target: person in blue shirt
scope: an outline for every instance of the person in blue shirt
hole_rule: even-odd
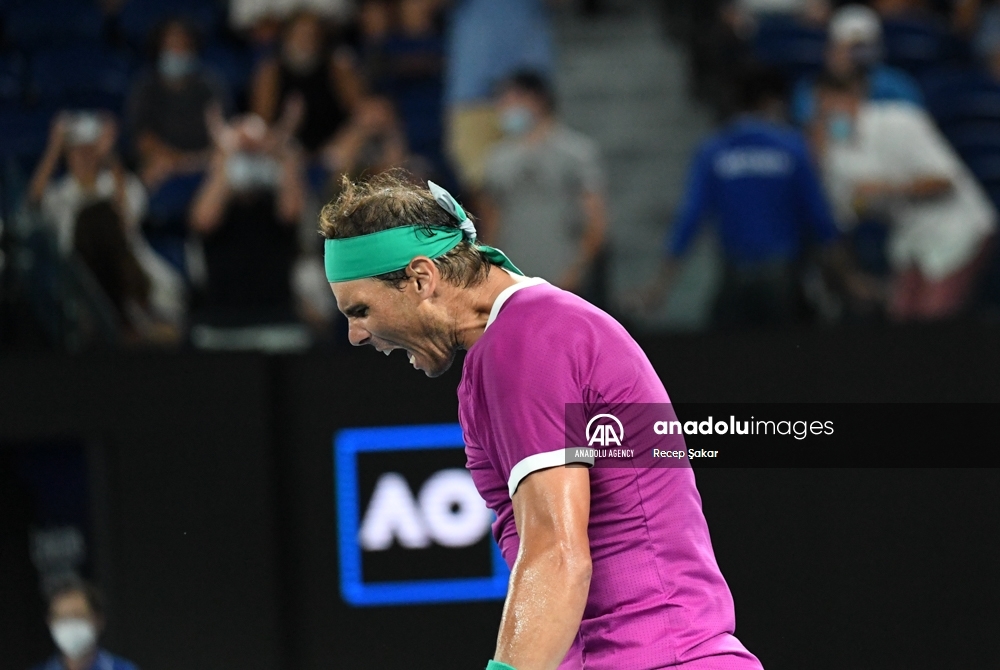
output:
[[[33,670],[138,670],[137,666],[129,661],[114,655],[99,647],[98,641],[105,625],[103,604],[100,595],[94,587],[85,581],[75,579],[66,582],[54,589],[49,597],[48,627],[58,650],[49,660],[36,666]]]
[[[799,311],[799,265],[810,242],[824,248],[822,262],[847,291],[860,294],[867,289],[861,277],[853,272],[844,250],[838,243],[839,233],[802,133],[785,124],[785,83],[780,74],[763,70],[749,70],[741,86],[744,112],[719,133],[707,139],[698,150],[689,173],[687,189],[667,241],[659,276],[639,299],[648,310],[663,301],[703,219],[712,216],[717,226],[725,265],[722,287],[716,301],[713,318],[717,327],[787,323],[795,320]]]
[[[875,11],[863,5],[848,5],[841,8],[832,16],[828,29],[828,42],[825,61],[826,71],[835,76],[844,78],[864,74],[867,85],[867,98],[872,101],[884,101],[903,102],[924,107],[924,97],[916,81],[907,72],[882,63],[882,31],[881,20]],[[816,81],[814,77],[805,77],[797,83],[793,92],[791,106],[791,117],[797,125],[804,126],[811,122],[816,112]]]

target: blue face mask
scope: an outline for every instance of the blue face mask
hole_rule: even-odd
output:
[[[507,135],[512,136],[521,136],[531,131],[536,122],[533,114],[528,108],[521,106],[515,106],[504,109],[500,116],[500,123],[502,131]]]
[[[175,80],[183,78],[187,76],[193,72],[197,63],[196,59],[193,55],[187,54],[181,54],[169,51],[164,51],[160,56],[158,62],[158,69],[163,78]]]
[[[846,142],[850,140],[853,134],[853,120],[851,116],[841,111],[830,116],[827,125],[827,131],[829,139],[835,142]]]

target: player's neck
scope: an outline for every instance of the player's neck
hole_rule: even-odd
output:
[[[474,345],[484,333],[493,306],[499,296],[503,291],[516,283],[517,279],[503,269],[496,267],[492,267],[487,278],[482,284],[460,293],[463,299],[459,312],[461,316],[456,320],[457,328],[457,339],[460,347],[467,350]]]

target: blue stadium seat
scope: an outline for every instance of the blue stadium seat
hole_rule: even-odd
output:
[[[248,90],[253,72],[254,58],[250,50],[231,46],[218,42],[212,42],[207,45],[202,54],[203,63],[226,82],[238,98]]]
[[[963,158],[967,158],[988,155],[1000,155],[1000,119],[993,121],[977,121],[949,126],[945,129],[945,135],[956,150]]]
[[[951,42],[945,25],[932,20],[899,18],[886,20],[883,24],[883,41],[885,49],[885,59],[888,64],[904,69],[913,74],[917,75],[939,64],[951,53]]]
[[[0,55],[0,106],[10,106],[21,102],[24,97],[26,69],[26,61],[21,54],[15,52],[7,54]]]
[[[28,2],[28,0],[0,0],[0,18],[5,16],[14,9]]]
[[[101,37],[104,19],[96,3],[79,0],[38,0],[16,6],[9,11],[6,20],[6,32],[8,39],[20,48],[31,49],[48,44],[55,44],[70,41],[85,41],[98,42]]]
[[[927,109],[947,134],[953,128],[967,126],[971,123],[988,122],[996,118],[996,100],[1000,87],[982,69],[970,68],[941,67],[927,72],[919,79],[925,96]]]
[[[992,121],[973,121],[946,126],[944,130],[946,136],[959,155],[977,179],[984,187],[993,203],[1000,208],[1000,117]]]
[[[0,134],[0,158],[6,159],[11,158],[33,166],[34,159],[43,152],[47,143],[51,121],[56,111],[53,107],[43,107],[30,109],[20,108],[0,109],[0,126],[3,130]]]
[[[955,91],[950,99],[935,101],[934,107],[930,108],[933,116],[947,133],[948,128],[960,124],[977,121],[1000,121],[1000,86],[996,85],[989,86]]]
[[[827,37],[825,31],[801,25],[793,19],[781,17],[767,17],[760,22],[754,41],[754,54],[762,62],[779,68],[794,79],[815,73],[822,68]]]
[[[160,22],[169,17],[182,16],[192,22],[202,33],[203,38],[212,35],[220,21],[219,5],[211,0],[129,0],[122,9],[119,18],[119,25],[124,36],[131,44],[138,47],[146,44],[152,32]]]
[[[170,178],[155,191],[150,194],[148,215],[144,227],[144,233],[151,246],[183,275],[187,276],[185,241],[188,235],[187,222],[189,208],[204,178],[204,174],[194,174],[178,175]]]
[[[966,162],[972,172],[983,185],[989,188],[994,188],[1000,184],[1000,153],[986,154],[970,157]]]
[[[991,81],[985,72],[977,68],[948,65],[943,65],[922,72],[919,78],[919,83],[927,102],[946,102],[950,96],[957,92],[980,87]]]
[[[150,194],[149,205],[149,216],[152,228],[160,232],[165,230],[182,234],[186,233],[186,222],[189,205],[196,194],[204,178],[202,173],[177,175],[170,178],[155,191]]]
[[[67,106],[103,108],[121,114],[130,82],[132,63],[130,57],[126,54],[103,46],[78,44],[73,46],[57,47],[38,51],[33,57],[31,65],[30,89],[33,95],[44,101],[60,103]]]

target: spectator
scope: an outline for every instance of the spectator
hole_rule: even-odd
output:
[[[543,277],[565,289],[587,295],[593,292],[595,264],[604,248],[607,222],[605,207],[605,179],[594,142],[563,125],[556,117],[554,95],[546,79],[538,73],[522,72],[512,76],[502,84],[497,103],[500,122],[507,137],[488,158],[485,175],[485,187],[481,205],[483,237],[517,259],[518,267],[529,275]]]
[[[205,117],[210,107],[228,108],[229,94],[223,83],[201,67],[198,57],[198,45],[194,29],[183,19],[170,19],[163,23],[155,33],[151,44],[156,63],[156,70],[147,74],[135,85],[129,103],[129,119],[130,129],[138,154],[141,179],[153,192],[171,176],[202,171],[208,163],[210,143]]]
[[[292,96],[300,96],[304,104],[304,117],[295,135],[308,153],[313,154],[345,123],[353,106],[359,97],[360,87],[351,60],[341,52],[331,52],[326,28],[318,15],[310,12],[302,12],[290,18],[283,32],[279,54],[262,62],[254,77],[251,96],[251,110],[269,124],[273,124],[284,105]]]
[[[862,81],[827,77],[820,82],[820,109],[812,130],[813,141],[824,168],[827,183],[836,212],[846,228],[861,216],[881,216],[890,226],[888,253],[893,272],[889,311],[896,320],[938,319],[956,316],[966,306],[988,252],[998,214],[979,185],[924,112],[912,106],[886,103],[876,104],[864,101]]]
[[[111,303],[119,319],[122,338],[129,344],[151,343],[160,344],[176,344],[181,337],[177,326],[158,319],[152,308],[152,283],[140,264],[127,239],[117,209],[108,201],[98,201],[83,208],[77,218],[74,237],[74,250],[88,268]]]
[[[396,25],[395,3],[388,0],[361,0],[357,25],[357,35],[364,78],[369,82],[377,82],[385,76],[387,68],[384,62],[382,51]]]
[[[646,290],[642,301],[647,309],[657,306],[667,294],[679,267],[679,262],[688,250],[703,218],[713,214],[718,227],[725,267],[721,289],[715,301],[713,320],[720,327],[787,324],[798,317],[799,287],[798,267],[809,241],[824,247],[824,263],[857,298],[873,298],[872,286],[849,268],[843,248],[834,244],[839,235],[811,159],[804,136],[785,122],[785,84],[781,75],[768,71],[749,71],[740,86],[743,114],[699,148],[689,174],[687,189],[669,237],[658,279]]]
[[[374,175],[400,166],[411,168],[405,136],[391,101],[385,97],[367,96],[362,100],[348,124],[323,151],[324,164],[330,173],[336,175],[346,174],[356,177],[366,174]]]
[[[114,150],[118,127],[110,117],[87,113],[70,114],[64,111],[55,117],[46,150],[33,176],[29,190],[30,201],[40,206],[45,221],[53,227],[59,249],[65,257],[73,252],[78,238],[77,221],[86,206],[95,202],[112,203],[120,229],[116,236],[105,235],[100,238],[117,249],[96,249],[92,243],[87,247],[94,250],[92,257],[106,253],[131,265],[137,263],[142,279],[147,285],[142,302],[152,310],[153,318],[179,325],[185,312],[184,287],[182,277],[149,246],[138,227],[146,212],[147,200],[145,190],[138,178],[126,171]],[[58,179],[53,178],[63,156],[67,167],[67,173]],[[118,237],[124,247],[118,250]]]
[[[547,77],[553,72],[553,47],[552,32],[546,4],[543,0],[454,0],[446,37],[446,55],[447,69],[445,81],[446,131],[446,149],[462,186],[473,195],[483,185],[486,156],[502,135],[491,98],[498,83],[520,70],[534,70]],[[557,4],[562,0],[549,0],[549,4]]]
[[[850,77],[859,75],[865,78],[868,99],[875,101],[890,101],[905,102],[923,107],[923,97],[917,84],[909,74],[882,63],[882,30],[880,18],[873,10],[862,5],[853,4],[842,7],[834,13],[829,25],[828,43],[825,60],[826,72],[837,77]],[[809,123],[815,113],[816,103],[815,80],[807,77],[796,84],[792,102],[792,117],[796,123],[803,126]]]
[[[49,598],[48,624],[52,638],[58,649],[57,653],[46,662],[36,666],[35,670],[138,670],[134,664],[99,647],[98,640],[105,627],[104,610],[102,600],[94,587],[80,580],[67,582],[56,588]]]
[[[399,111],[411,151],[429,160],[440,170],[444,167],[442,148],[443,126],[442,120],[443,110],[442,104],[444,61],[444,41],[438,26],[439,0],[399,0],[397,19],[377,41],[373,40],[365,54],[368,77],[374,90],[391,98]],[[385,3],[366,3],[365,7],[376,5]]]
[[[287,105],[283,120],[270,129],[259,116],[248,114],[227,125],[218,114],[212,117],[214,147],[209,169],[192,205],[190,223],[192,230],[202,239],[207,275],[205,310],[218,325],[230,326],[271,323],[295,320],[290,273],[298,251],[296,228],[304,212],[306,192],[302,151],[287,130],[295,125],[290,118],[303,113],[293,102]]]

